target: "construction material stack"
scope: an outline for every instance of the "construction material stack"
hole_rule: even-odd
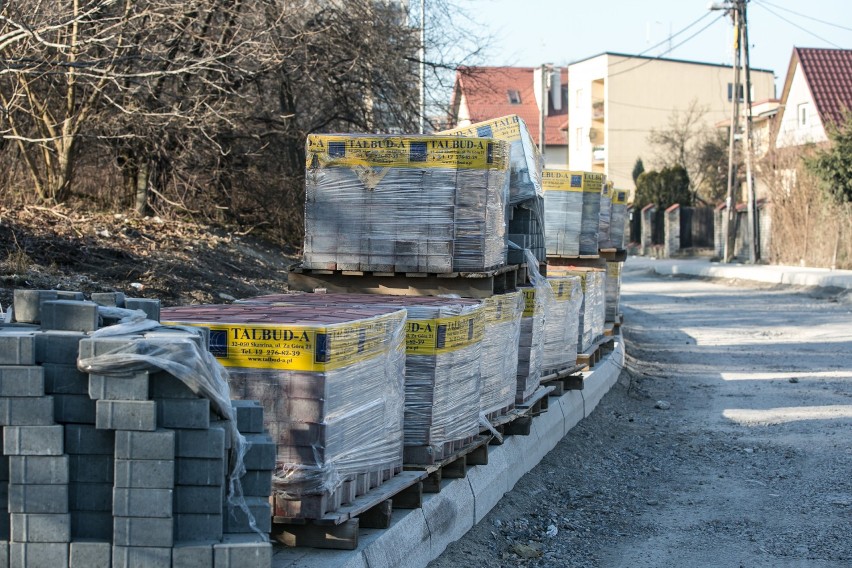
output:
[[[244,555],[244,566],[270,566],[272,548],[264,534],[253,531],[252,523],[226,522],[227,512],[246,503],[227,487],[226,479],[239,485],[240,451],[229,457],[225,442],[236,448],[242,443],[218,365],[205,354],[202,335],[163,327],[145,316],[159,310],[159,301],[126,299],[120,294],[99,295],[97,299],[109,307],[85,300],[79,292],[17,291],[13,312],[17,323],[0,325],[0,391],[4,452],[9,468],[1,467],[0,484],[8,489],[8,515],[0,515],[0,530],[9,542],[10,566],[170,566],[191,558],[195,566],[233,566],[234,548]],[[188,435],[190,452],[203,451],[216,458],[216,484],[201,492],[175,482],[181,471],[178,465]],[[146,307],[146,311],[124,309],[129,304]],[[263,529],[264,517],[257,516],[257,525]],[[201,438],[206,445],[200,449],[195,446]],[[167,393],[181,392],[179,400]],[[270,463],[264,475],[271,479]]]
[[[368,271],[386,273],[444,273],[485,271],[503,266],[506,261],[506,205],[508,186],[507,174],[509,150],[505,142],[488,138],[460,138],[451,136],[310,135],[307,140],[304,269]]]
[[[541,177],[543,159],[523,119],[514,114],[446,131],[440,133],[464,137],[475,137],[492,138],[504,141],[509,145],[509,190],[507,214],[507,230],[509,241],[517,246],[509,248],[507,260],[509,264],[522,264],[526,261],[521,250],[530,250],[539,262],[544,262],[546,258],[544,200]]]
[[[607,181],[602,184],[600,199],[600,205],[598,231],[598,248],[603,249],[608,247],[611,237],[611,227],[613,200],[613,188],[611,182]]]
[[[165,310],[163,316],[174,322],[210,328],[211,353],[228,369],[231,394],[237,399],[258,400],[263,407],[264,425],[272,437],[258,440],[276,464],[272,487],[275,520],[317,519],[362,495],[402,470],[402,453],[406,314],[403,309],[372,306],[276,305],[243,303],[225,306],[192,306]]]
[[[543,334],[544,345],[542,366],[544,376],[570,368],[575,365],[578,348],[578,339],[580,315],[580,310],[583,300],[583,295],[580,276],[554,276],[547,278],[551,291]]]
[[[627,209],[628,191],[617,189],[612,192],[612,210],[610,228],[610,237],[604,248],[614,248],[618,250],[624,249],[624,238],[627,222]]]
[[[583,201],[582,179],[567,171],[545,169],[542,173],[542,182],[544,193],[546,228],[546,247],[548,256],[569,257],[577,257],[580,253],[580,236],[582,227]]]
[[[605,298],[605,322],[616,322],[620,312],[620,293],[623,262],[612,261],[606,263]]]
[[[575,276],[580,278],[583,297],[579,312],[578,335],[578,352],[584,352],[592,348],[595,343],[603,336],[605,315],[605,270],[599,268],[573,267],[559,267],[549,268],[550,276]]]
[[[597,255],[599,249],[598,234],[600,223],[601,195],[605,182],[603,174],[590,172],[572,172],[572,185],[574,185],[579,177],[583,193],[583,202],[579,250],[579,255]]]
[[[521,330],[521,323],[526,304],[523,292],[516,291],[490,297],[483,301],[485,322],[482,344],[480,410],[487,417],[496,417],[504,414],[515,405],[519,359],[519,341]]]

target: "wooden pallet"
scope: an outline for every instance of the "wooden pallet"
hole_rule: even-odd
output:
[[[554,386],[540,386],[524,403],[516,404],[514,409],[500,416],[489,420],[492,429],[484,428],[483,434],[491,433],[493,428],[500,436],[493,436],[490,442],[491,445],[501,445],[505,437],[514,435],[525,436],[530,435],[532,419],[549,409],[548,395],[554,390]]]
[[[425,476],[422,482],[424,493],[436,493],[440,492],[441,479],[462,478],[466,477],[466,467],[472,465],[488,465],[488,445],[492,436],[488,433],[469,438],[469,442],[461,448],[441,460],[431,464],[406,463],[403,468],[407,471],[413,471],[424,472]]]
[[[552,396],[560,396],[570,390],[582,390],[583,386],[583,378],[581,372],[584,366],[578,365],[551,372],[542,377],[541,382],[542,386],[553,386],[554,390],[549,394]]]
[[[611,336],[607,337],[605,336],[593,344],[590,348],[583,352],[578,354],[577,361],[577,365],[582,367],[585,370],[594,367],[602,358],[606,354],[613,350],[615,337]]]
[[[289,290],[311,292],[322,289],[329,293],[359,293],[403,295],[434,296],[444,294],[457,294],[463,297],[481,299],[514,290],[528,282],[526,265],[508,265],[488,271],[480,272],[429,273],[413,272],[375,272],[352,270],[326,270],[295,267],[288,275]]]
[[[515,409],[515,403],[513,402],[506,406],[496,410],[486,413],[485,418],[490,422],[497,420],[501,417],[508,414]]]
[[[290,547],[303,546],[316,548],[353,550],[357,548],[359,528],[389,528],[393,509],[413,509],[422,507],[423,481],[427,474],[422,471],[405,471],[398,474],[378,487],[358,497],[349,504],[341,507],[316,519],[273,517],[271,537],[276,541]]]
[[[625,249],[609,248],[604,249],[600,249],[599,252],[600,257],[605,259],[611,262],[622,262],[626,261],[627,253]]]

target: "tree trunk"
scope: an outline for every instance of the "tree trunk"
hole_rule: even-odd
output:
[[[138,215],[143,216],[147,214],[148,210],[148,187],[150,175],[150,163],[146,160],[141,160],[138,165],[138,169],[136,177],[135,211]]]

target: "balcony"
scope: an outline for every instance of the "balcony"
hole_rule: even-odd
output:
[[[601,121],[605,120],[604,100],[594,100],[592,103],[592,119]]]
[[[606,158],[606,147],[603,145],[597,145],[592,147],[592,158],[593,162],[598,162],[596,163],[604,162]]]

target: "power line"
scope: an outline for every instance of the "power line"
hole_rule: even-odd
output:
[[[675,33],[670,35],[665,39],[651,46],[638,54],[636,55],[639,56],[644,55],[662,45],[669,42],[674,38],[685,32],[697,24],[710,15],[710,12],[705,12],[702,16]],[[628,60],[621,60],[610,65],[610,68],[625,62]]]
[[[766,4],[800,17],[804,18],[826,25],[848,31],[852,31],[852,28],[847,27],[831,22],[823,20],[801,13],[795,11],[764,0],[756,0],[755,4]]]
[[[757,5],[771,14],[800,30],[838,49],[843,49],[842,47],[826,39],[815,33],[810,31],[803,27],[773,11],[765,5],[758,3]]]
[[[710,27],[715,23],[724,17],[724,14],[716,18],[700,29],[680,42],[674,45],[656,57],[650,58],[635,66],[609,75],[607,77],[608,79],[632,71],[650,63],[661,59],[665,55],[669,53],[696,37]]]

